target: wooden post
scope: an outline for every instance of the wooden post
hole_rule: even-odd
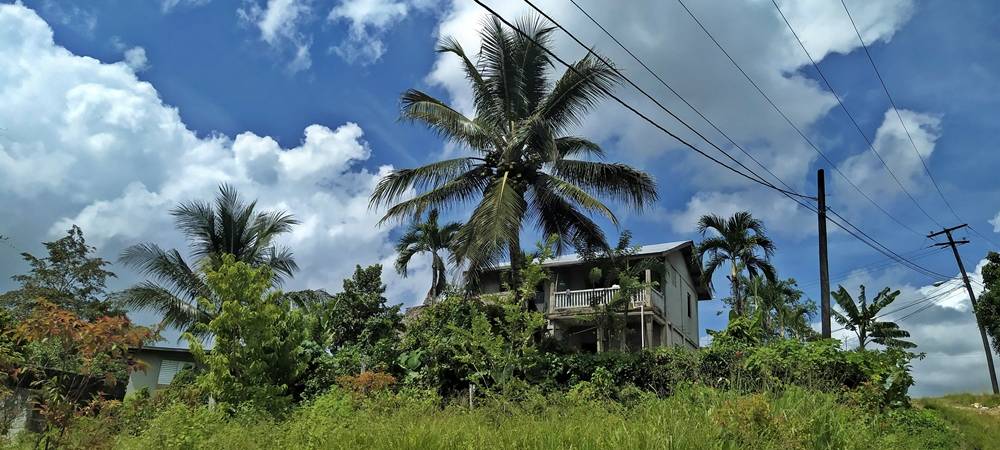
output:
[[[824,170],[820,168],[817,172],[817,195],[819,260],[820,282],[821,316],[821,334],[823,338],[831,338],[831,317],[830,288],[828,258],[826,205],[825,198],[825,183]]]

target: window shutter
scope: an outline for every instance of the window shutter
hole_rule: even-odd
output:
[[[180,368],[181,362],[173,360],[163,360],[161,363],[157,381],[158,385],[166,385],[170,384]]]

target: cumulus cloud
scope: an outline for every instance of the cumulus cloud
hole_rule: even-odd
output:
[[[587,3],[586,8],[674,88],[795,190],[803,191],[812,184],[811,167],[818,155],[762,100],[685,12],[674,2],[636,1]],[[770,222],[803,223],[811,214],[800,208],[778,208],[771,203],[790,201],[753,187],[749,182],[701,158],[611,102],[603,102],[586,120],[578,132],[606,143],[611,158],[659,169],[660,185],[670,190],[672,176],[682,177],[697,189],[683,209],[667,213],[677,232],[690,230],[691,218],[700,210],[743,204],[779,215],[768,217]],[[799,72],[810,64],[769,2],[742,2],[726,5],[709,2],[689,6],[751,76],[804,132],[837,105],[833,96]],[[820,59],[832,53],[848,53],[858,48],[857,38],[838,2],[783,2],[784,11],[795,28],[805,30],[803,38],[813,56]],[[567,2],[541,1],[538,6],[583,40],[610,58],[639,85],[651,87],[659,83]],[[914,7],[911,0],[872,2],[856,8],[855,18],[867,42],[886,41],[910,18]],[[440,36],[455,36],[471,54],[478,50],[480,24],[486,17],[485,11],[473,2],[455,1],[438,28]],[[450,55],[440,55],[428,76],[428,81],[445,89],[458,109],[472,113],[472,97],[458,60]],[[582,57],[585,51],[557,30],[553,50],[568,60]],[[667,106],[698,129],[710,129],[704,122],[674,98],[661,95]],[[530,11],[518,2],[495,2],[492,7],[510,20]],[[630,88],[617,91],[626,101],[648,112],[657,108]],[[712,148],[689,132],[679,134],[704,149]],[[748,166],[756,165],[749,159],[723,146]],[[796,236],[805,236],[800,227],[785,227]],[[680,126],[663,118],[663,124],[678,131]],[[710,132],[710,137],[721,146],[723,138]],[[659,87],[650,90],[656,95],[663,93]]]
[[[144,48],[140,46],[135,46],[124,51],[123,54],[125,64],[129,66],[134,72],[140,72],[148,69],[149,65],[146,53]]]
[[[357,264],[383,263],[389,273],[394,249],[387,230],[375,226],[383,211],[369,211],[367,199],[374,185],[391,167],[364,167],[374,151],[364,140],[364,130],[350,122],[331,127],[313,124],[305,128],[301,142],[286,147],[271,137],[248,131],[232,137],[221,135],[198,136],[184,125],[177,110],[163,103],[153,85],[137,79],[134,70],[123,64],[107,64],[90,57],[76,55],[54,42],[51,28],[35,13],[22,5],[0,5],[0,85],[6,86],[4,102],[0,103],[0,122],[5,128],[0,140],[0,195],[7,211],[32,211],[5,216],[4,232],[26,247],[62,234],[71,224],[81,225],[89,242],[100,249],[102,256],[114,261],[121,248],[144,240],[168,247],[185,249],[184,239],[174,228],[167,211],[181,201],[212,198],[220,182],[232,183],[246,198],[257,199],[260,209],[285,209],[303,221],[281,243],[292,247],[302,269],[288,285],[288,289],[319,288],[336,291]],[[388,277],[390,300],[411,303],[420,299],[429,281],[424,260],[418,260],[409,278]],[[0,265],[5,273],[18,273],[22,268],[12,252],[0,252]],[[136,280],[136,275],[116,266],[121,286]]]
[[[914,351],[926,353],[926,358],[913,361],[913,372],[916,383],[910,394],[916,396],[929,396],[955,392],[986,392],[989,388],[989,379],[987,375],[984,351],[969,298],[959,274],[942,283],[915,286],[901,281],[906,273],[904,269],[897,267],[877,273],[865,270],[855,270],[844,280],[839,283],[856,297],[859,285],[865,285],[870,299],[885,286],[902,291],[895,302],[884,310],[888,314],[882,319],[894,321],[911,334],[910,340],[919,346]],[[987,260],[981,260],[970,275],[974,292],[978,297],[982,292],[982,270]],[[856,346],[857,341],[849,331],[841,330],[833,336],[842,339],[847,347]],[[834,324],[836,330],[840,325]]]
[[[332,22],[347,22],[349,26],[348,37],[331,49],[349,63],[357,63],[363,65],[371,64],[379,60],[387,49],[383,40],[384,35],[392,26],[406,18],[411,11],[427,9],[436,4],[438,0],[342,0],[329,13],[328,20]]]
[[[299,27],[306,22],[311,19],[311,8],[307,0],[267,0],[263,6],[255,0],[237,11],[241,20],[257,28],[263,41],[276,51],[291,54],[291,60],[288,65],[288,70],[292,73],[308,69],[312,64],[310,52],[311,39],[301,32]]]
[[[994,218],[990,220],[989,219],[989,223],[993,226],[993,231],[997,233],[1000,233],[1000,212],[998,212]]]
[[[934,150],[936,142],[940,135],[940,118],[927,114],[923,114],[903,109],[898,111],[907,125],[905,130],[892,110],[886,111],[881,124],[876,132],[873,144],[878,156],[866,147],[862,147],[859,152],[845,160],[840,166],[841,171],[863,190],[874,198],[885,200],[901,195],[903,191],[878,159],[879,155],[886,163],[901,183],[912,194],[920,192],[923,186],[915,181],[923,175],[923,166],[920,158],[929,159]],[[846,192],[852,189],[842,178],[833,178],[838,190]],[[907,129],[914,142],[912,146],[906,133]],[[921,155],[917,155],[913,150],[914,145]]]

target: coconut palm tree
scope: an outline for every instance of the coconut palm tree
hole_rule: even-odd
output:
[[[741,282],[745,289],[744,298],[747,305],[759,319],[760,323],[769,334],[784,338],[790,334],[797,338],[802,338],[810,335],[811,328],[809,319],[815,310],[815,305],[810,301],[801,301],[802,293],[798,288],[794,279],[780,280],[771,281],[761,277],[746,279],[745,277]]]
[[[776,272],[769,260],[775,249],[773,241],[766,236],[763,222],[755,218],[748,211],[741,211],[726,219],[716,215],[705,215],[700,218],[697,230],[705,237],[711,229],[716,235],[703,238],[697,249],[697,257],[703,266],[703,275],[702,282],[709,286],[713,275],[718,268],[728,262],[730,266],[730,277],[732,288],[732,301],[735,314],[743,315],[745,308],[740,289],[740,276],[745,269],[752,279],[762,275],[770,281],[776,280]]]
[[[129,288],[119,294],[127,307],[153,310],[163,314],[163,324],[187,330],[197,323],[210,321],[217,311],[203,309],[198,304],[197,298],[213,298],[202,277],[202,269],[219,267],[223,255],[230,254],[240,261],[256,266],[268,266],[274,274],[274,284],[279,285],[285,277],[290,277],[297,268],[291,252],[286,248],[279,248],[274,245],[275,238],[290,231],[293,226],[299,223],[293,216],[283,211],[256,211],[256,202],[244,203],[234,186],[222,184],[214,203],[195,201],[180,204],[170,211],[177,227],[188,239],[194,265],[189,264],[177,249],[165,250],[152,243],[137,244],[125,249],[120,258],[124,264],[137,270],[150,279]]]
[[[438,224],[439,211],[433,208],[429,213],[426,221],[411,224],[407,230],[400,238],[396,248],[398,255],[395,264],[396,271],[406,278],[408,264],[414,255],[426,252],[431,254],[432,260],[432,284],[427,294],[425,302],[434,300],[445,290],[447,282],[446,266],[440,252],[451,250],[456,240],[456,236],[461,226],[459,222],[450,222],[441,227]]]
[[[837,291],[831,293],[837,304],[844,312],[832,311],[835,320],[848,330],[854,332],[859,342],[859,349],[864,350],[867,343],[872,342],[888,347],[897,348],[912,348],[917,345],[904,339],[911,335],[893,322],[878,320],[880,311],[894,301],[901,292],[898,290],[890,292],[890,288],[886,287],[878,293],[874,300],[869,304],[866,298],[865,286],[861,285],[857,303],[842,285]]]
[[[588,243],[607,247],[606,238],[591,214],[601,215],[617,225],[617,218],[605,204],[606,200],[621,201],[639,211],[657,198],[656,185],[649,175],[626,165],[592,160],[604,156],[599,144],[565,132],[579,124],[586,115],[620,80],[616,72],[589,53],[553,81],[550,77],[554,64],[544,49],[550,44],[552,29],[537,19],[521,19],[517,25],[530,39],[506,27],[494,18],[486,22],[480,34],[483,41],[475,63],[455,39],[443,39],[436,50],[457,57],[472,88],[475,114],[472,118],[426,93],[411,89],[401,96],[401,119],[422,123],[446,139],[468,150],[472,155],[438,161],[418,168],[396,170],[382,179],[371,196],[370,206],[390,206],[381,223],[414,219],[430,209],[474,205],[473,212],[457,233],[454,259],[468,264],[470,275],[494,265],[505,254],[511,259],[512,284],[518,284],[523,258],[519,237],[525,221],[531,221],[545,235],[558,235],[557,253],[567,244]],[[405,200],[414,189],[418,194]]]

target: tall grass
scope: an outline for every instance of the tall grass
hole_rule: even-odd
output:
[[[943,397],[921,399],[916,402],[918,406],[934,411],[957,429],[964,445],[973,448],[988,450],[1000,449],[1000,411],[994,409],[990,411],[977,410],[971,407],[974,402],[989,408],[1000,408],[1000,396],[989,395],[957,394]]]
[[[537,402],[482,406],[472,410],[458,406],[439,408],[434,402],[403,399],[395,397],[359,403],[340,393],[330,393],[279,421],[249,413],[230,418],[209,409],[174,405],[155,418],[139,436],[118,436],[112,446],[125,449],[180,449],[209,448],[236,449],[307,448],[504,448],[533,449],[574,448],[779,449],[813,448],[846,449],[903,449],[954,448],[955,436],[937,419],[917,410],[875,415],[838,404],[832,395],[797,389],[780,392],[743,395],[732,392],[696,387],[683,389],[668,398],[640,398],[628,407],[615,403],[571,401],[563,397]]]

